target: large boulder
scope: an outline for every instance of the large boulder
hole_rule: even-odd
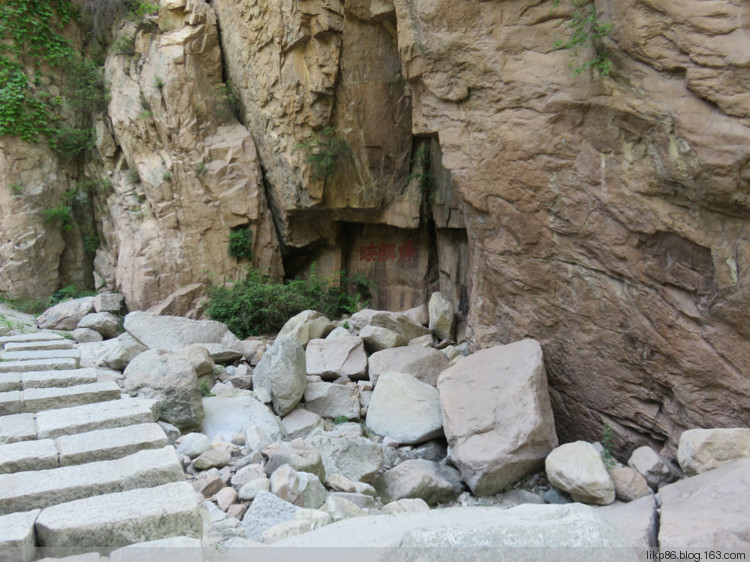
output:
[[[298,314],[287,321],[279,332],[277,337],[293,337],[302,347],[307,346],[310,340],[323,338],[336,327],[329,319],[319,312],[312,310],[307,310]]]
[[[95,297],[83,297],[62,302],[45,310],[37,319],[37,327],[41,329],[66,330],[73,330],[77,328],[80,321],[88,314],[94,310]]]
[[[440,407],[440,397],[436,388],[420,381],[411,375],[402,373],[387,373],[381,376],[369,402],[366,420],[366,426],[369,431],[381,436],[387,436],[403,444],[416,444],[428,441],[443,434]]]
[[[725,549],[744,550],[750,549],[750,518],[747,513],[750,502],[750,459],[742,459],[704,473],[661,487],[659,491],[661,499],[659,538],[659,548],[666,549],[715,547],[720,546]]]
[[[150,349],[164,349],[175,352],[192,344],[216,344],[216,349],[223,348],[235,351],[235,355],[242,355],[243,346],[239,339],[221,322],[209,320],[193,320],[186,318],[174,316],[163,316],[149,312],[135,311],[125,315],[124,328],[131,336]]]
[[[384,503],[409,498],[421,499],[430,505],[450,502],[456,499],[462,490],[459,472],[453,468],[425,460],[407,460],[386,472],[374,480],[373,485]]]
[[[435,386],[441,372],[449,367],[449,362],[445,354],[436,349],[419,346],[408,346],[382,350],[372,354],[369,359],[369,378],[373,385],[377,385],[378,379],[385,372],[399,372],[412,375],[423,382]]]
[[[558,444],[550,401],[541,347],[535,340],[527,339],[512,344],[481,350],[465,358],[441,374],[437,385],[440,396],[443,427],[450,449],[450,457],[475,495],[494,494],[521,477],[542,467],[546,456]]]
[[[691,476],[710,470],[742,458],[750,458],[750,428],[722,428],[720,429],[694,429],[683,432],[680,438],[678,448],[678,461],[685,474]]]
[[[353,481],[371,482],[377,475],[384,461],[382,448],[377,444],[364,437],[350,437],[343,435],[338,437],[328,432],[317,432],[307,439],[321,454],[327,474],[340,474]]]
[[[228,441],[232,435],[243,433],[248,426],[253,425],[260,427],[268,438],[273,441],[280,440],[286,435],[280,419],[264,404],[252,396],[242,395],[243,396],[225,397],[216,396],[203,398],[203,405],[205,413],[201,431],[213,440],[217,435],[221,435]]]
[[[306,385],[306,369],[305,352],[301,344],[294,338],[286,336],[277,338],[270,350],[266,352],[255,369],[253,375],[254,388],[266,390],[272,398],[273,409],[278,415],[283,416],[292,411],[299,402],[304,393]]]
[[[659,522],[655,495],[650,495],[628,503],[616,502],[607,506],[596,508],[596,513],[609,521],[618,528],[635,548],[658,548],[657,538]]]
[[[320,376],[325,379],[335,379],[344,375],[351,379],[361,379],[366,377],[368,361],[362,338],[358,337],[347,336],[324,339],[314,339],[309,341],[306,350],[306,366],[308,374]]]
[[[158,400],[160,405],[161,418],[181,429],[199,427],[204,417],[204,409],[195,371],[191,364],[182,357],[165,350],[149,350],[137,356],[127,367],[124,372],[124,388],[130,395]]]
[[[114,339],[108,340],[104,345],[101,353],[97,359],[97,365],[119,370],[124,370],[132,360],[140,354],[149,349],[126,332]]]
[[[615,487],[597,449],[590,443],[581,441],[562,445],[551,452],[544,463],[548,479],[554,486],[568,493],[576,501],[584,503],[599,505],[607,505],[615,502]]]
[[[442,340],[454,338],[456,325],[452,302],[448,301],[440,292],[436,292],[431,295],[428,305],[429,317],[429,327],[438,338]]]
[[[360,412],[359,390],[356,386],[349,384],[345,385],[323,382],[308,382],[304,393],[306,409],[324,418],[336,418],[345,417],[351,420],[360,418]]]
[[[78,323],[77,328],[86,328],[94,330],[100,333],[106,339],[114,338],[122,333],[122,329],[120,325],[120,319],[112,313],[106,312],[99,312],[95,313],[90,313],[83,317]]]
[[[507,509],[499,509],[495,507],[461,507],[406,513],[351,518],[275,544],[279,547],[483,547],[514,547],[511,553],[514,561],[539,561],[540,549],[519,547],[601,547],[595,549],[576,548],[575,560],[602,561],[602,548],[629,547],[629,543],[619,530],[589,507],[581,504],[557,505],[537,505],[527,504]],[[429,548],[430,560],[455,561],[456,548]],[[639,559],[637,553],[624,548],[616,548],[617,560],[623,562],[635,562]],[[391,555],[396,559],[403,550],[394,550]],[[496,552],[489,552],[488,560],[498,556]]]
[[[383,311],[375,311],[370,318],[370,325],[378,327],[382,327],[393,331],[401,335],[406,344],[416,338],[426,334],[430,334],[430,330],[424,326],[412,320],[402,313]]]

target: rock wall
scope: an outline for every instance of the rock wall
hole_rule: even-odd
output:
[[[569,70],[570,51],[553,49],[554,42],[566,36],[572,2],[509,1],[395,0],[403,73],[413,88],[413,125],[415,134],[438,134],[443,160],[466,204],[466,225],[471,256],[471,301],[469,321],[479,347],[531,336],[543,342],[559,433],[564,440],[580,435],[596,440],[605,421],[614,426],[619,447],[646,439],[671,450],[681,430],[695,426],[729,426],[750,424],[748,315],[750,240],[747,221],[750,183],[750,101],[745,86],[750,66],[750,6],[732,1],[596,0],[600,20],[614,23],[604,46],[611,52],[612,76],[600,78],[591,71],[576,75]]]

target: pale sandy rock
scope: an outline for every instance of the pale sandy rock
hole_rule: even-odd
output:
[[[262,465],[258,464],[250,464],[237,469],[231,478],[231,483],[234,488],[239,489],[249,482],[258,478],[265,478],[266,476]]]
[[[97,312],[95,313],[90,313],[83,317],[78,323],[77,328],[85,328],[92,329],[102,334],[105,339],[115,338],[122,333],[121,323],[120,319],[113,314],[108,312]]]
[[[124,370],[131,361],[141,353],[145,352],[148,348],[139,342],[128,333],[124,333],[114,339],[109,341],[107,346],[103,349],[102,353],[98,356],[97,363],[118,370]]]
[[[448,368],[449,363],[445,355],[436,349],[417,346],[408,346],[383,350],[372,354],[369,359],[368,373],[370,381],[376,387],[379,376],[387,372],[395,372],[406,373],[429,385],[436,386],[438,378],[441,372]]]
[[[643,446],[634,450],[628,461],[628,465],[636,470],[645,477],[651,487],[658,488],[674,479],[671,471],[667,465],[654,450],[647,446]]]
[[[332,339],[341,338],[356,337],[351,334],[349,330],[341,326],[337,327],[328,334],[325,339],[329,340]]]
[[[630,542],[632,546],[639,548],[658,548],[657,535],[659,526],[656,499],[650,495],[627,503],[616,502],[608,506],[596,508],[596,513],[616,526]]]
[[[694,429],[683,432],[679,439],[677,459],[686,475],[691,476],[710,470],[742,458],[750,458],[750,428],[721,428],[719,429]]]
[[[256,478],[242,485],[238,492],[238,497],[243,500],[253,500],[262,492],[270,492],[270,482],[268,478],[264,477],[262,478]]]
[[[325,473],[338,473],[354,481],[371,482],[375,477],[383,465],[383,450],[379,445],[363,437],[336,436],[328,432],[317,432],[307,439],[320,452],[325,468]]]
[[[328,474],[325,482],[326,486],[334,491],[353,492],[355,491],[355,487],[353,482],[351,480],[340,474],[334,474]]]
[[[192,432],[183,436],[178,440],[177,447],[177,452],[182,455],[186,455],[192,459],[193,459],[212,449],[211,441],[207,436],[201,433]]]
[[[326,317],[319,312],[311,310],[307,310],[298,314],[287,321],[277,335],[278,338],[285,337],[291,337],[297,340],[303,347],[308,345],[311,340],[323,338],[331,332],[335,327],[333,323]]]
[[[221,468],[227,465],[231,459],[231,451],[225,447],[216,447],[199,455],[193,462],[194,467],[199,470],[207,470],[211,468]]]
[[[214,362],[205,346],[198,344],[194,344],[178,350],[177,354],[185,358],[194,368],[198,377],[213,374]]]
[[[429,505],[421,498],[405,498],[390,502],[383,506],[382,513],[386,515],[390,514],[409,513],[425,511],[429,511],[430,509]]]
[[[336,497],[345,499],[360,508],[366,510],[376,509],[378,505],[376,499],[377,492],[373,495],[363,494],[356,492],[338,492],[334,491],[329,493],[328,492],[328,497]]]
[[[305,520],[310,522],[312,529],[320,528],[331,523],[331,517],[328,513],[315,509],[309,509],[301,508],[294,514],[294,519],[299,520]]]
[[[409,498],[420,498],[430,505],[450,502],[456,499],[463,489],[459,472],[453,468],[424,460],[408,460],[391,469],[374,480],[373,485],[384,503]]]
[[[238,496],[237,492],[231,487],[223,487],[220,491],[216,493],[216,497],[217,505],[222,511],[227,512],[229,508],[236,500]]]
[[[306,362],[307,374],[320,376],[324,379],[333,379],[344,376],[354,380],[367,377],[367,357],[362,339],[358,337],[338,337],[331,339],[314,339],[309,341],[306,350]]]
[[[371,325],[371,320],[373,316],[377,311],[372,309],[367,308],[358,311],[351,316],[348,321],[353,328],[357,331],[361,332],[365,327]]]
[[[103,335],[99,332],[95,330],[88,328],[78,328],[72,331],[71,335],[74,340],[79,343],[86,343],[99,342],[104,339]]]
[[[195,320],[174,316],[163,316],[148,312],[136,311],[126,315],[124,323],[125,330],[134,338],[141,343],[151,349],[164,349],[175,352],[193,344],[219,344],[229,348],[240,342],[228,329],[223,323],[210,320]]]
[[[42,315],[37,318],[37,327],[41,329],[72,330],[78,327],[78,323],[88,314],[94,310],[94,297],[82,297],[82,298],[67,300],[47,309]]]
[[[306,409],[324,418],[334,418],[345,417],[349,419],[358,419],[360,410],[359,397],[359,389],[355,386],[321,382],[311,382],[306,385],[304,396]]]
[[[425,347],[429,348],[434,347],[433,342],[433,336],[429,334],[421,336],[412,340],[408,343],[408,346],[418,346]]]
[[[124,389],[132,396],[156,399],[160,405],[161,418],[183,429],[200,426],[204,416],[204,409],[195,371],[190,363],[178,355],[160,349],[146,351],[130,362],[124,372]]]
[[[429,329],[422,325],[415,322],[403,314],[384,311],[376,311],[370,320],[371,325],[385,328],[393,331],[399,334],[407,343],[415,338],[430,333]]]
[[[324,467],[320,452],[312,445],[308,442],[300,439],[294,439],[293,441],[281,443],[274,453],[270,457],[265,467],[266,474],[271,474],[280,466],[287,464],[295,470],[302,472],[307,472],[315,474],[321,482],[325,481],[326,470]]]
[[[275,469],[269,477],[270,489],[271,492],[282,499],[291,503],[294,503],[300,493],[300,480],[295,470],[287,464],[284,464]]]
[[[121,311],[124,298],[122,294],[116,293],[100,293],[96,295],[94,302],[94,308],[97,313],[102,312],[107,312],[115,314],[119,313]]]
[[[245,428],[244,435],[245,446],[249,452],[261,451],[276,441],[269,437],[261,426],[254,424],[250,424]]]
[[[370,432],[382,436],[387,436],[403,444],[419,444],[442,435],[442,420],[440,408],[440,397],[435,387],[424,383],[409,374],[393,372],[387,372],[379,378],[368,407],[366,426]]]
[[[404,311],[401,313],[403,314],[412,321],[423,326],[427,326],[429,322],[429,314],[428,307],[423,304]]]
[[[305,391],[306,381],[305,353],[301,344],[295,339],[291,337],[278,337],[271,348],[266,352],[254,371],[253,380],[255,388],[264,389],[271,394],[273,402],[273,409],[278,415],[283,416],[292,411],[299,402]]]
[[[301,438],[305,438],[316,429],[324,427],[323,419],[317,414],[302,408],[297,408],[282,418],[282,423],[289,439]]]
[[[366,325],[360,332],[360,336],[363,340],[366,347],[370,353],[401,346],[406,345],[407,341],[398,333],[389,329],[376,326]]]
[[[245,528],[248,538],[255,540],[259,540],[265,530],[279,523],[293,519],[294,515],[299,508],[290,503],[283,500],[274,495],[269,492],[261,491],[256,495],[254,500],[242,519],[242,523]]]
[[[450,457],[460,471],[464,480],[476,495],[487,495],[495,493],[521,477],[542,467],[546,456],[557,444],[557,440],[540,345],[534,340],[523,340],[512,344],[482,350],[464,359],[441,374],[437,386],[440,396],[443,427],[450,449]]]
[[[456,324],[455,316],[453,310],[453,304],[439,292],[431,294],[428,305],[429,313],[429,329],[441,340],[450,339],[454,337]]]
[[[651,491],[645,478],[633,468],[627,467],[617,467],[608,471],[615,488],[616,498],[621,501],[628,502],[650,495]]]
[[[226,436],[243,432],[249,425],[254,424],[262,428],[266,435],[273,441],[282,439],[284,435],[284,430],[280,420],[269,408],[252,396],[243,395],[232,397],[209,397],[203,398],[203,404],[205,415],[201,428],[201,432],[207,435],[212,439],[219,434]]]
[[[707,472],[661,487],[659,491],[661,498],[660,519],[658,540],[660,548],[669,549],[710,547],[718,545],[725,549],[746,550],[750,547],[750,522],[747,517],[747,507],[750,500],[750,459],[742,459]]]
[[[365,511],[352,502],[344,498],[333,495],[329,495],[325,502],[320,508],[320,510],[330,515],[332,522],[335,522],[354,517],[358,517],[366,515]]]
[[[293,519],[292,520],[281,522],[263,531],[261,538],[261,542],[265,544],[272,544],[281,540],[308,532],[313,528],[310,521]]]
[[[562,445],[553,450],[547,457],[545,461],[545,468],[547,476],[551,484],[569,494],[576,501],[584,503],[599,505],[607,505],[615,502],[615,487],[605,467],[597,450],[589,442],[579,441]]]

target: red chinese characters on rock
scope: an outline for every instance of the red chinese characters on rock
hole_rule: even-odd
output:
[[[367,246],[360,247],[360,261],[373,262],[381,262],[391,260],[395,260],[398,265],[409,267],[416,266],[418,262],[419,250],[410,240],[397,247],[395,243],[382,243],[378,246],[373,243]]]

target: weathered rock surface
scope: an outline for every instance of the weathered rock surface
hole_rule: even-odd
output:
[[[309,341],[306,350],[306,362],[307,374],[320,376],[325,379],[335,379],[343,375],[354,380],[366,378],[368,361],[362,339],[358,337],[339,337],[330,339],[314,339]]]
[[[301,344],[295,339],[291,337],[278,337],[271,348],[265,354],[255,369],[253,377],[254,387],[266,390],[272,397],[274,410],[278,415],[283,416],[292,411],[304,394],[307,381],[306,377],[305,352]]]
[[[219,322],[208,320],[195,320],[174,316],[164,316],[148,312],[135,311],[126,315],[124,323],[125,330],[136,340],[151,349],[163,349],[175,352],[194,344],[220,344],[228,348],[241,349],[239,340],[228,329],[225,325]]]
[[[280,420],[267,406],[251,396],[222,397],[217,396],[203,398],[203,406],[205,414],[201,428],[201,431],[212,439],[221,434],[226,440],[236,433],[243,433],[246,428],[252,424],[259,426],[272,441],[280,440],[284,435],[284,430]]]
[[[321,454],[315,447],[306,441],[299,439],[295,439],[289,442],[283,442],[271,455],[265,467],[266,474],[270,475],[279,467],[283,465],[289,465],[293,470],[315,474],[321,482],[325,481],[326,470],[324,466]]]
[[[629,502],[651,494],[651,491],[645,478],[633,468],[627,467],[615,467],[608,471],[615,488],[616,499],[625,502]]]
[[[443,427],[450,449],[450,457],[460,471],[464,480],[476,495],[487,495],[495,493],[522,476],[541,468],[547,455],[557,444],[557,440],[540,345],[534,340],[523,340],[515,343],[483,350],[467,357],[441,374],[437,386],[440,396]]]
[[[590,443],[580,441],[561,445],[550,453],[545,460],[545,467],[547,476],[551,484],[571,495],[574,501],[598,505],[607,505],[615,502],[615,487],[603,463],[599,453]]]
[[[636,470],[645,477],[649,484],[654,488],[658,488],[662,485],[669,482],[674,479],[672,472],[666,462],[652,449],[647,446],[643,446],[634,450],[628,461],[628,465]]]
[[[403,444],[419,444],[442,435],[442,419],[440,409],[440,397],[435,387],[420,381],[411,375],[402,373],[385,373],[379,379],[369,403],[366,420],[366,426],[371,432],[381,436],[387,436]]]
[[[82,297],[82,298],[65,301],[47,309],[42,315],[37,318],[37,326],[41,329],[74,330],[77,327],[79,322],[88,314],[94,310],[94,297]]]
[[[422,499],[429,505],[435,505],[439,503],[445,503],[455,500],[462,490],[459,472],[453,468],[425,460],[408,460],[391,469],[374,480],[373,485],[384,503],[405,499]]]
[[[77,325],[78,328],[85,328],[92,329],[100,333],[107,339],[119,336],[122,331],[120,325],[120,321],[114,314],[107,312],[98,312],[88,314],[79,321]]]
[[[453,304],[439,292],[431,294],[428,305],[429,315],[429,327],[440,340],[450,339],[454,337],[456,324],[453,308]]]
[[[326,473],[342,475],[353,481],[371,482],[376,476],[383,465],[383,451],[379,445],[363,437],[352,437],[342,436],[338,437],[328,432],[319,432],[312,435],[309,439],[310,443],[319,451],[322,457]]]
[[[747,516],[747,511],[750,500],[750,459],[742,459],[696,476],[660,488],[661,501],[659,533],[658,537],[660,549],[721,546],[728,549],[750,549],[750,522]]]
[[[750,428],[727,428],[725,429],[694,429],[685,431],[680,437],[678,447],[678,461],[685,474],[690,476],[710,470],[742,458],[750,458]]]
[[[419,346],[407,346],[379,351],[370,355],[368,371],[370,380],[376,386],[378,377],[387,372],[399,372],[412,375],[422,382],[435,386],[441,372],[449,367],[449,363],[445,355],[438,350]]]
[[[320,382],[309,382],[306,386],[304,394],[306,409],[324,418],[334,418],[345,417],[351,420],[359,419],[360,412],[359,392],[357,386]]]
[[[657,536],[658,532],[658,515],[656,501],[652,495],[627,503],[616,502],[608,506],[597,508],[596,513],[616,526],[630,542],[632,546],[639,548],[658,548]]]
[[[288,320],[279,332],[277,337],[291,337],[298,341],[301,346],[307,346],[310,340],[323,338],[335,328],[334,324],[326,317],[319,312],[312,310],[308,310],[300,313]]]
[[[180,356],[161,349],[153,349],[139,355],[129,363],[124,372],[124,390],[133,396],[158,400],[162,419],[180,428],[192,428],[199,427],[204,417],[204,409],[195,371],[191,364]]]

